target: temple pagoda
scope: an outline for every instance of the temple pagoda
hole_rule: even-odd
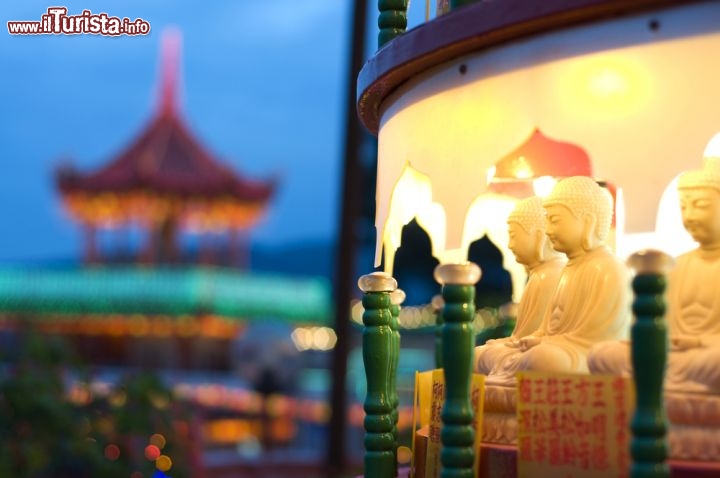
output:
[[[82,172],[68,166],[58,169],[56,182],[66,210],[86,230],[85,259],[87,263],[110,262],[113,257],[101,257],[95,235],[99,229],[117,230],[137,227],[146,232],[146,245],[129,257],[117,258],[126,261],[157,264],[194,261],[238,266],[242,264],[245,253],[241,233],[254,227],[267,211],[268,203],[275,191],[275,180],[262,181],[245,178],[220,161],[201,144],[191,132],[178,110],[177,94],[180,39],[179,33],[172,32],[164,34],[162,47],[159,103],[153,118],[135,140],[104,166],[94,171]],[[213,236],[224,235],[225,245],[220,248],[205,243],[197,257],[191,259],[180,251],[177,243],[179,232],[192,232],[207,240]]]

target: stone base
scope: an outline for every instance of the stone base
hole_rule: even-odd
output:
[[[517,478],[517,446],[483,443],[480,448],[480,464],[477,478]],[[668,460],[671,471],[671,478],[720,478],[720,461]],[[415,462],[415,474],[406,473],[410,470],[404,469],[399,476],[403,478],[425,478],[424,453],[419,450],[424,450],[424,446],[427,442],[427,429],[421,429],[416,434],[416,447],[419,447]]]
[[[668,438],[671,458],[677,460],[685,460],[705,462],[720,462],[720,396],[701,393],[688,393],[667,391],[664,397],[666,410],[670,424]]]
[[[488,385],[487,384],[484,404],[483,427],[483,443],[502,445],[516,445],[517,439],[516,398],[516,388]]]

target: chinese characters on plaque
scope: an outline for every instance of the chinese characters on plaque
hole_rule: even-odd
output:
[[[519,478],[538,476],[557,476],[565,478],[627,478],[629,467],[629,426],[634,402],[631,381],[617,376],[553,374],[531,372],[522,372],[517,375],[518,473]]]

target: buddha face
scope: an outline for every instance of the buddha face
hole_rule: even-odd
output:
[[[702,246],[706,246],[713,245],[720,242],[720,192],[712,188],[688,188],[690,189],[679,189],[681,211],[684,227],[697,242]]]
[[[508,226],[509,240],[508,247],[513,253],[518,263],[531,267],[540,261],[538,254],[539,248],[537,243],[538,239],[536,234],[528,233],[518,222],[509,222]]]
[[[584,225],[582,219],[575,217],[571,211],[565,206],[558,204],[546,206],[546,234],[554,249],[565,254],[571,258],[583,253]]]

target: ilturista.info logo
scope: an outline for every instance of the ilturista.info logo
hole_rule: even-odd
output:
[[[150,31],[150,24],[141,18],[132,20],[126,17],[122,18],[110,16],[106,13],[93,13],[89,10],[84,10],[78,15],[68,15],[67,7],[49,7],[46,13],[42,14],[40,21],[7,21],[8,31],[11,35],[43,35],[52,34],[63,35],[90,34],[110,36],[133,35],[147,35]]]

